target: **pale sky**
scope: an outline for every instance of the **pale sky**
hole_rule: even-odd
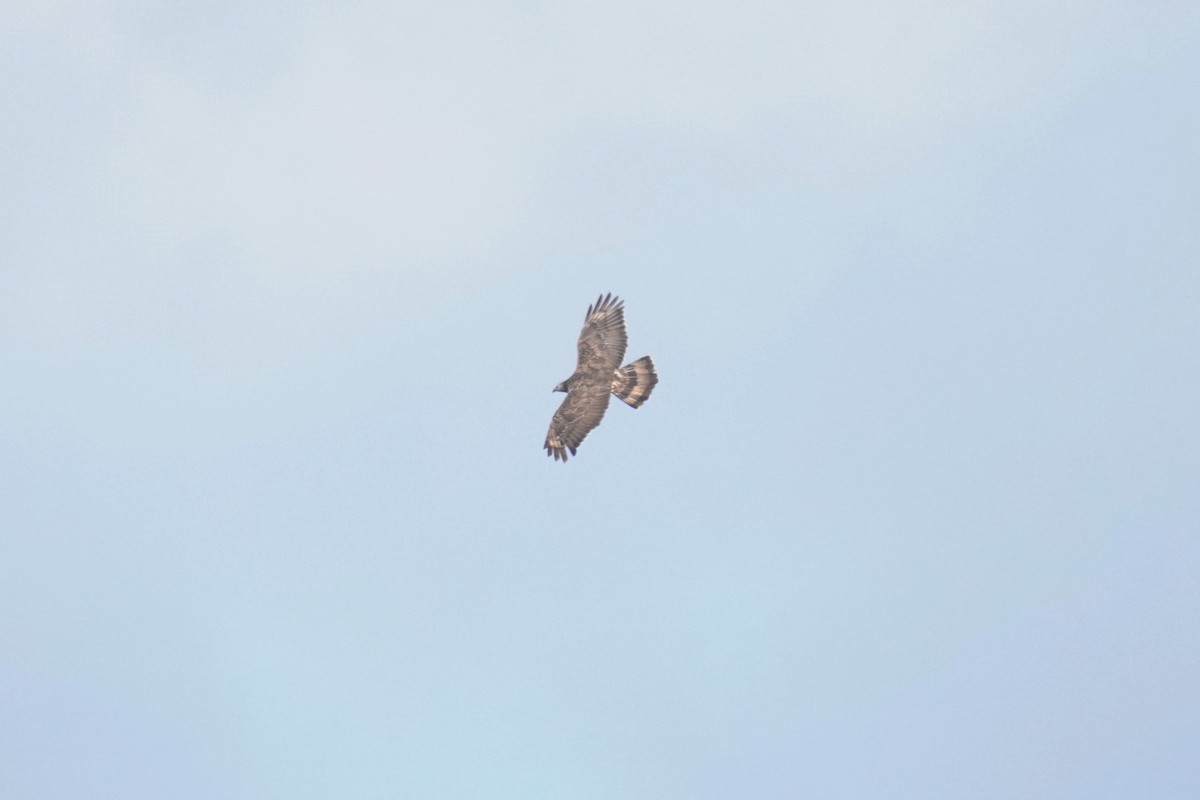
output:
[[[1189,2],[451,3],[93,3],[65,0],[0,6],[0,790],[4,798],[985,798],[1195,798],[1200,791],[1200,230],[1200,8]],[[587,305],[605,291],[626,299],[631,358],[653,354],[662,382],[640,411],[617,404],[566,466],[540,449]]]

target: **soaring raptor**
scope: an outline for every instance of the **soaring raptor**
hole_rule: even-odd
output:
[[[610,294],[602,295],[588,310],[578,342],[578,358],[576,370],[570,377],[555,387],[554,391],[566,392],[567,396],[552,418],[544,447],[555,460],[567,461],[591,430],[599,424],[607,408],[610,392],[636,410],[647,400],[658,381],[652,359],[648,355],[621,367],[627,344],[623,302]]]

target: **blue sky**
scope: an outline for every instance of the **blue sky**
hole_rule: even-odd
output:
[[[1200,789],[1200,492],[1200,105],[1200,15],[1191,3],[969,2],[486,4],[83,3],[66,0],[0,9],[0,793],[6,797],[1033,798],[1194,797]],[[637,413],[617,404],[568,465],[551,463],[540,448],[587,304],[609,290],[626,298],[631,357],[653,354],[662,383]]]

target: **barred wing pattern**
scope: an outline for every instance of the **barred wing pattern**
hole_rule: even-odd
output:
[[[578,447],[590,432],[599,424],[605,413],[609,400],[609,389],[607,384],[592,384],[576,383],[571,389],[553,417],[544,447],[555,460],[567,461],[568,453],[575,455]]]
[[[556,389],[566,391],[567,395],[552,419],[544,446],[548,454],[556,460],[566,461],[602,419],[608,406],[610,393],[615,394],[632,407],[637,408],[648,398],[658,379],[651,359],[647,356],[621,368],[627,344],[623,302],[610,293],[599,297],[596,303],[589,306],[578,342],[578,358],[576,371]]]
[[[589,307],[578,342],[578,363],[575,375],[594,375],[598,377],[616,370],[621,364],[627,345],[627,334],[625,326],[623,302],[609,294],[599,298],[597,302]]]

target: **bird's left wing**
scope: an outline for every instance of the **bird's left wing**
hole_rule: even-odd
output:
[[[627,347],[627,335],[624,318],[623,301],[610,294],[601,296],[588,310],[578,342],[578,371],[603,370],[610,373],[620,367]]]

